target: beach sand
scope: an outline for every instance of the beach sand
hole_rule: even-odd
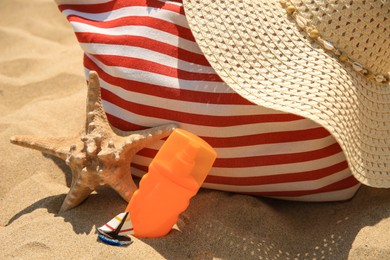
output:
[[[111,189],[105,188],[93,193],[84,203],[69,211],[58,213],[69,187],[71,180],[70,170],[63,161],[36,151],[9,144],[10,136],[21,134],[63,136],[77,134],[84,122],[86,86],[82,64],[82,53],[69,24],[57,9],[53,0],[24,1],[20,0],[1,0],[0,5],[0,220],[0,259],[315,259],[390,259],[390,189],[378,189],[362,187],[352,200],[340,203],[300,203],[253,197],[209,190],[202,190],[191,201],[189,208],[181,215],[177,224],[167,236],[157,239],[133,239],[133,243],[126,247],[107,246],[97,240],[96,227],[101,226],[118,213],[123,211],[127,204]]]

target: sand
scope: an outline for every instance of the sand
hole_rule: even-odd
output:
[[[124,209],[128,204],[110,189],[105,188],[93,193],[82,205],[63,213],[57,213],[69,188],[71,178],[70,171],[64,162],[36,151],[9,144],[9,139],[12,135],[23,134],[64,136],[74,134],[79,131],[84,121],[86,87],[82,65],[82,53],[70,27],[53,2],[49,0],[24,1],[20,0],[0,0],[0,7],[0,221],[0,259],[211,259],[390,259],[390,190],[362,187],[352,200],[340,203],[300,203],[274,200],[208,190],[202,190],[192,200],[188,209],[181,215],[177,224],[167,236],[159,239],[133,239],[134,243],[127,247],[112,247],[97,241],[96,228]]]

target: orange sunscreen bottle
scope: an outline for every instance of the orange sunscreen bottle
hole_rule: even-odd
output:
[[[213,164],[217,155],[215,150],[201,138],[187,131],[180,129],[176,129],[168,138],[155,157],[149,166],[149,172],[142,177],[139,185],[139,189],[135,192],[126,209],[129,214],[132,224],[135,237],[151,238],[160,237],[166,235],[177,221],[180,214],[188,207],[190,199],[197,193]]]

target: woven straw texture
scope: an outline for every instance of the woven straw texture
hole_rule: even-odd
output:
[[[192,31],[199,45],[209,61],[221,78],[240,95],[256,104],[310,118],[325,127],[332,133],[343,149],[352,172],[359,181],[369,186],[382,187],[390,187],[390,85],[378,83],[354,71],[351,66],[338,61],[337,57],[325,50],[297,27],[295,22],[278,1],[268,0],[184,0],[185,11]],[[322,36],[330,41],[340,50],[347,54],[350,59],[358,62],[376,73],[387,75],[390,67],[390,1],[312,1],[292,1],[300,13],[320,31]]]

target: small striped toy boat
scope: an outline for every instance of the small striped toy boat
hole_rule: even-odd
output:
[[[134,233],[131,221],[128,212],[124,212],[119,214],[112,219],[104,225],[98,228],[98,238],[103,242],[112,245],[119,246],[128,245],[132,243],[131,238],[127,236]]]

